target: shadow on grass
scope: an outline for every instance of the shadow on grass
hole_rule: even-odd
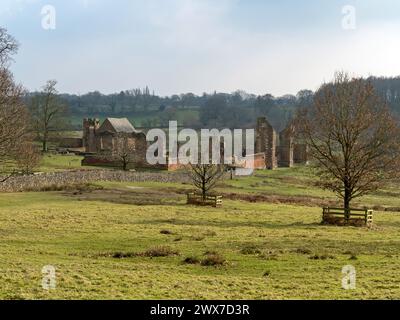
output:
[[[147,220],[142,220],[137,222],[137,224],[148,225],[164,225],[168,224],[180,226],[195,226],[216,227],[225,228],[248,227],[264,228],[275,229],[284,229],[292,227],[317,228],[321,227],[321,223],[311,223],[307,224],[300,222],[296,222],[288,224],[284,224],[261,221],[220,221],[216,220],[212,221],[208,220],[192,220],[184,219],[186,220],[176,219],[151,219]]]
[[[98,201],[118,204],[122,204],[144,206],[162,205],[169,206],[183,206],[186,198],[184,195],[171,192],[162,192],[158,190],[149,189],[141,190],[142,189],[134,190],[110,189],[106,189],[102,190],[97,190],[90,192],[79,192],[79,191],[64,193],[65,196],[70,197],[79,201]]]

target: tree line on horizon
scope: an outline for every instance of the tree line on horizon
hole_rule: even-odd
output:
[[[81,117],[98,117],[148,115],[147,119],[137,124],[141,127],[167,126],[170,120],[181,120],[180,125],[198,128],[203,127],[227,127],[244,128],[253,126],[257,117],[265,116],[277,130],[283,129],[293,118],[299,108],[312,104],[314,92],[310,90],[301,90],[295,95],[287,95],[276,97],[270,94],[260,95],[250,94],[244,91],[238,90],[232,93],[204,93],[200,95],[189,93],[164,97],[157,95],[147,87],[119,92],[112,94],[103,94],[98,91],[90,92],[84,95],[66,94],[59,94],[59,98],[68,106],[68,112],[70,116]],[[400,76],[398,77],[371,77],[367,79],[373,84],[377,93],[388,105],[395,114],[400,115]],[[182,119],[176,115],[181,109],[196,109],[199,113],[187,113]],[[28,101],[41,95],[40,91],[27,94]]]

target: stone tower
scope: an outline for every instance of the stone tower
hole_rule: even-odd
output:
[[[96,141],[96,133],[100,126],[100,122],[99,119],[85,118],[83,121],[83,145],[85,149],[85,152],[92,153],[93,153],[97,152]]]
[[[265,162],[266,168],[272,170],[277,168],[276,148],[277,142],[276,144],[277,138],[276,132],[273,128],[269,123],[265,117],[262,117],[257,119],[256,140],[255,153],[265,153]]]
[[[280,167],[293,167],[294,163],[294,130],[294,125],[290,124],[287,128],[280,132],[279,137],[280,142],[279,153],[279,163],[278,163]]]

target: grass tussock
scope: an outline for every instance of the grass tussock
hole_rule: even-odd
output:
[[[119,259],[123,259],[139,257],[151,257],[149,258],[157,257],[161,257],[176,256],[180,255],[179,252],[167,246],[158,246],[156,247],[150,248],[143,252],[121,252],[121,251],[101,253],[97,255],[94,256],[97,257],[101,257]]]
[[[245,245],[240,251],[241,254],[246,255],[258,255],[262,254],[262,251],[257,245],[251,244],[247,245]]]
[[[137,254],[132,252],[125,252],[127,253],[121,252],[117,252],[112,254],[112,258],[119,259],[132,258],[137,256]]]
[[[263,275],[263,277],[268,278],[271,274],[271,272],[269,271],[265,271]]]
[[[169,230],[162,230],[161,229],[160,234],[165,235],[173,235],[173,232]]]
[[[215,267],[222,266],[226,265],[227,261],[226,260],[222,255],[217,253],[212,253],[214,254],[209,254],[204,257],[201,261],[200,263],[202,266],[211,267]]]
[[[328,260],[328,259],[332,260],[336,259],[336,257],[332,255],[328,254],[316,254],[309,257],[310,260]]]
[[[154,258],[152,257],[160,257],[177,256],[181,254],[178,251],[171,248],[167,246],[158,246],[149,249],[138,255],[148,257]]]
[[[200,264],[200,262],[201,262],[199,258],[192,256],[188,257],[186,257],[183,261],[184,264],[194,265],[196,264]]]

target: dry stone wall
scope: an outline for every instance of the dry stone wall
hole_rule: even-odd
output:
[[[172,173],[164,172],[128,172],[112,170],[77,170],[75,171],[71,171],[48,173],[26,176],[16,176],[12,177],[0,184],[0,192],[10,192],[39,191],[48,188],[69,186],[79,184],[102,181],[131,182],[162,182],[166,183],[170,182],[175,183],[185,183],[190,182],[186,174],[177,172]]]

